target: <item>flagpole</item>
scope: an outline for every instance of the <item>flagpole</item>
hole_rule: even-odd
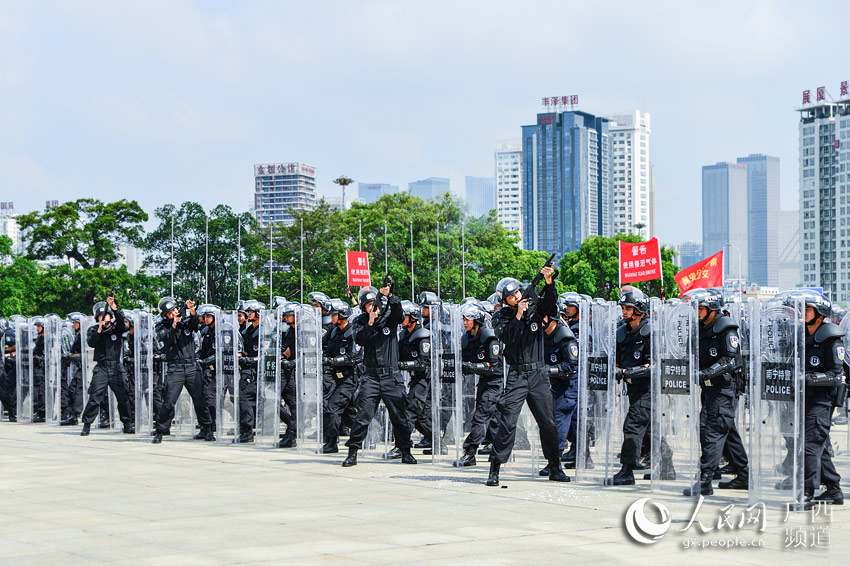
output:
[[[237,302],[241,300],[241,218],[239,218],[238,221],[237,249]]]
[[[437,225],[437,231],[436,235],[437,243],[437,296],[441,298],[440,291],[440,244],[439,240],[440,230],[440,224],[438,220]]]
[[[171,296],[174,297],[174,216],[172,211],[171,220],[171,281]]]
[[[464,298],[466,297],[465,286],[465,223],[466,222],[462,221],[462,294]]]
[[[385,255],[385,273],[389,273],[388,266],[388,250],[387,229],[387,225],[386,220],[384,225]]]
[[[303,221],[303,217],[300,220],[301,229],[300,248],[300,302],[303,303],[304,279],[304,240]]]
[[[273,223],[269,220],[269,252],[270,256],[269,269],[269,293],[270,291],[269,299],[269,303],[270,307],[272,303],[272,285],[273,287],[272,276],[273,259],[272,250],[273,247],[272,242],[272,229]]]
[[[207,213],[206,218],[205,247],[205,302],[210,303],[208,295],[209,291],[208,275],[209,255],[209,217]]]
[[[414,282],[414,259],[413,244],[414,246],[413,237],[413,224],[411,220],[410,225],[410,240],[411,246],[410,250],[411,254],[411,301],[413,302],[415,297]]]

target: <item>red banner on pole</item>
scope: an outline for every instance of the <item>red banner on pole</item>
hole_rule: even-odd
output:
[[[653,238],[645,242],[634,243],[619,241],[619,273],[620,285],[636,282],[658,279],[662,278],[662,269],[660,251],[657,238]]]
[[[723,287],[723,250],[711,256],[676,273],[674,277],[680,289],[682,294],[692,289],[702,288]]]
[[[346,265],[348,284],[350,286],[363,287],[371,285],[368,256],[367,252],[346,251]]]

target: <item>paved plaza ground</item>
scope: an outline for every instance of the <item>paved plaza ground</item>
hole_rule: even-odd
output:
[[[462,564],[627,563],[631,565],[677,563],[797,564],[846,559],[850,551],[848,509],[836,507],[831,517],[797,513],[784,522],[784,510],[768,508],[764,533],[752,527],[714,529],[725,505],[736,504],[731,513],[735,523],[747,506],[744,492],[724,492],[705,500],[697,518],[713,531],[703,534],[695,523],[684,533],[695,506],[681,497],[650,494],[647,481],[636,488],[606,488],[549,482],[515,466],[502,474],[504,489],[485,487],[486,462],[465,470],[422,462],[416,466],[365,458],[353,469],[338,466],[345,455],[319,456],[291,450],[267,450],[249,446],[229,446],[166,437],[161,445],[114,431],[93,430],[89,438],[78,437],[79,427],[1,423],[0,429],[0,565],[85,564],[406,564]],[[649,497],[668,506],[673,520],[670,530],[655,544],[643,545],[632,541],[623,526],[626,509],[639,498]],[[762,548],[701,547],[712,540],[762,540]],[[847,458],[841,457],[838,469],[848,475]],[[690,539],[696,539],[698,548],[684,548]]]

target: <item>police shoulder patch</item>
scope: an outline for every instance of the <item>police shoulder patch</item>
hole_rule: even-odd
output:
[[[574,343],[570,345],[570,351],[572,356],[577,357],[578,355],[578,345]]]
[[[845,349],[843,346],[839,346],[836,348],[836,352],[839,360],[843,361],[845,358]]]
[[[431,345],[430,346],[430,342],[423,342],[421,348],[424,354],[425,353],[429,353]]]
[[[500,347],[498,343],[494,343],[492,346],[492,351],[494,355],[498,356],[500,352]]]
[[[737,348],[739,344],[739,337],[734,335],[730,337],[730,344],[733,348]]]

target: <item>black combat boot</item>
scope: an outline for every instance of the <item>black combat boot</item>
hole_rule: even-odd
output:
[[[206,434],[206,427],[201,427],[198,433],[192,437],[195,440],[203,440]]]
[[[160,444],[162,441],[162,434],[158,429],[154,434],[152,441],[152,444]]]
[[[492,453],[492,445],[489,443],[487,443],[478,449],[478,454],[484,455],[488,455]]]
[[[91,426],[89,423],[84,423],[80,435],[83,436],[87,436],[90,434],[90,430]]]
[[[358,448],[354,447],[349,447],[348,457],[342,462],[342,467],[349,467],[357,465],[357,456]]]
[[[487,486],[499,486],[499,473],[501,462],[491,461],[490,464],[490,469],[488,478],[486,482]]]
[[[730,480],[726,481],[722,481],[718,483],[718,489],[734,489],[747,490],[749,486],[749,478],[748,469],[744,468],[738,472],[736,476]]]
[[[401,460],[403,464],[416,464],[419,462],[411,454],[410,448],[400,449],[401,455]]]
[[[213,427],[207,427],[204,435],[203,440],[209,442],[215,441],[216,439],[214,435],[214,431]]]
[[[577,456],[576,455],[576,445],[577,444],[573,443],[568,451],[563,453],[560,459],[563,464],[564,468],[571,469],[575,468]]]
[[[711,495],[714,493],[712,484],[713,478],[713,472],[709,471],[702,471],[700,475],[700,481],[692,486],[683,490],[683,495],[688,496],[693,496],[698,492],[703,495]]]
[[[329,440],[323,445],[321,450],[323,454],[338,453],[339,451],[338,444],[337,440]]]
[[[421,449],[430,448],[432,447],[432,443],[430,438],[424,437],[421,440],[414,445],[414,448]]]
[[[386,454],[384,459],[398,459],[402,458],[402,454],[401,450],[397,447],[394,447]]]
[[[252,431],[247,431],[240,434],[239,438],[234,440],[234,443],[254,443],[254,435]]]
[[[280,448],[291,448],[296,446],[296,442],[295,435],[288,429],[280,440],[277,447]]]
[[[570,482],[570,479],[564,472],[561,468],[560,463],[557,459],[555,462],[551,462],[548,467],[549,471],[548,479],[551,481],[566,482]]]
[[[819,501],[832,503],[834,505],[843,505],[844,502],[843,493],[838,483],[828,484],[827,483],[826,490],[817,496],[813,497],[813,501]]]
[[[73,426],[78,424],[78,420],[76,416],[72,416],[65,419],[60,422],[60,426]]]
[[[627,464],[623,464],[620,471],[619,471],[611,478],[607,478],[605,481],[605,485],[611,485],[615,486],[624,485],[634,485],[635,483],[632,466]]]
[[[464,451],[462,456],[455,462],[452,464],[456,467],[467,467],[476,465],[476,457],[475,459],[476,452],[476,448],[469,448]]]
[[[123,433],[126,434],[135,434],[135,427],[133,423],[128,422],[123,424]]]

